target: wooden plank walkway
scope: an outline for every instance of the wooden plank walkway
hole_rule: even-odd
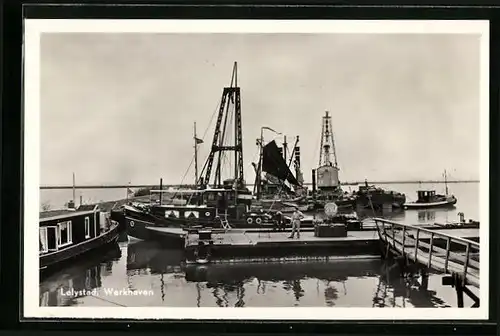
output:
[[[479,288],[480,281],[479,244],[473,241],[462,238],[471,234],[470,230],[475,230],[479,236],[478,229],[436,230],[429,230],[410,225],[390,221],[383,219],[376,219],[379,239],[384,242],[386,247],[394,250],[399,254],[412,261],[445,274],[457,274],[468,284]],[[451,252],[452,244],[462,246],[465,252]],[[446,248],[436,246],[434,242],[438,240],[446,240]],[[431,240],[427,244],[423,239]]]
[[[290,234],[291,230],[289,229],[285,231],[271,231],[259,232],[259,229],[232,229],[225,232],[216,233],[212,233],[212,237],[217,240],[223,241],[224,240],[232,241],[245,240],[245,236],[250,238],[253,241],[281,241],[285,242],[290,241],[286,237]],[[364,231],[349,231],[347,237],[334,237],[330,238],[324,237],[314,237],[314,229],[310,228],[306,229],[301,229],[301,240],[358,240],[362,239],[371,240],[378,240],[379,238],[377,231],[368,230]],[[479,237],[479,229],[457,229],[452,230],[453,234],[462,238],[474,238]],[[183,235],[188,233],[181,228],[167,227],[158,227],[148,226],[147,229],[155,231]],[[436,233],[449,233],[450,230],[443,229],[445,230],[432,230]],[[421,239],[430,238],[430,234],[421,234]],[[194,240],[197,234],[190,235]]]
[[[289,239],[290,232],[256,232],[241,230],[232,230],[224,233],[212,233],[212,239],[215,245],[253,245],[269,243],[295,244],[298,242],[308,243],[306,242],[314,242],[367,241],[376,241],[379,239],[376,231],[349,231],[347,237],[315,237],[313,232],[301,232],[300,238]],[[187,236],[187,245],[197,244],[199,240],[198,234],[192,234]]]

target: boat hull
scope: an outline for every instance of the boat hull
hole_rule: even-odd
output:
[[[39,257],[39,262],[40,276],[44,277],[53,272],[63,267],[73,261],[94,252],[100,252],[105,249],[116,246],[120,231],[120,224],[115,224],[106,232],[95,238],[59,251],[48,253]]]
[[[404,206],[405,209],[415,209],[436,208],[445,208],[454,207],[458,200],[454,199],[452,200],[448,200],[435,202],[423,203],[419,203],[415,202],[405,203]]]
[[[125,216],[125,224],[128,235],[134,238],[146,241],[154,241],[159,242],[162,246],[174,249],[180,249],[184,248],[185,242],[185,233],[179,228],[173,228],[172,232],[156,230],[154,229],[158,227],[167,227],[165,226],[159,226],[155,223],[151,221],[142,220],[129,216]]]

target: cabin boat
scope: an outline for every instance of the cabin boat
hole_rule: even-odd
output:
[[[249,210],[252,198],[250,191],[244,193],[240,190],[236,190],[232,188],[209,188],[200,190],[194,190],[200,203],[181,206],[166,204],[143,204],[139,207],[133,204],[124,206],[121,213],[113,212],[112,217],[125,221],[126,229],[129,236],[143,240],[153,240],[160,241],[172,248],[182,248],[184,244],[185,233],[191,227],[211,227],[226,230],[233,228],[268,228],[275,227],[274,214],[262,210],[253,212]],[[283,223],[290,221],[283,216]]]
[[[453,195],[446,195],[436,194],[436,190],[417,190],[417,200],[414,202],[409,202],[404,204],[404,209],[420,209],[424,208],[447,207],[453,207],[457,202],[457,198]]]
[[[70,260],[80,257],[87,253],[115,244],[118,238],[119,232],[119,224],[115,221],[108,217],[106,213],[101,212],[97,205],[82,205],[76,209],[69,209],[46,211],[40,213],[39,231],[39,268],[42,275],[46,274]]]
[[[404,206],[405,209],[421,209],[425,208],[448,207],[454,207],[457,202],[457,198],[453,195],[448,193],[447,176],[446,170],[444,170],[445,195],[437,194],[435,190],[428,190],[422,189],[417,191],[417,201],[413,202],[405,203]]]

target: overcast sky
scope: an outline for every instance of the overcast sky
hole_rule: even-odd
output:
[[[259,135],[261,126],[269,126],[292,137],[300,135],[304,176],[310,182],[311,169],[318,165],[321,119],[327,109],[332,115],[341,180],[373,180],[440,179],[445,168],[452,178],[479,179],[479,35],[319,34],[109,34],[43,33],[41,41],[41,184],[71,184],[72,172],[76,173],[78,184],[111,183],[155,183],[163,176],[165,183],[180,183],[192,159],[193,149],[193,122],[197,122],[199,135],[202,136],[221,97],[222,88],[229,84],[233,62],[238,61],[238,82],[241,89],[245,171],[247,182],[253,182],[255,176],[250,164],[257,152],[255,140]],[[200,167],[208,152],[214,126],[213,121],[200,150]],[[183,182],[192,183],[194,173],[191,168]],[[271,140],[273,135],[267,132],[264,139]]]

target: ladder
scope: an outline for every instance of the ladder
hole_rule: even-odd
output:
[[[220,214],[219,216],[222,228],[226,230],[232,229],[227,219],[227,213],[223,213],[225,214]]]

